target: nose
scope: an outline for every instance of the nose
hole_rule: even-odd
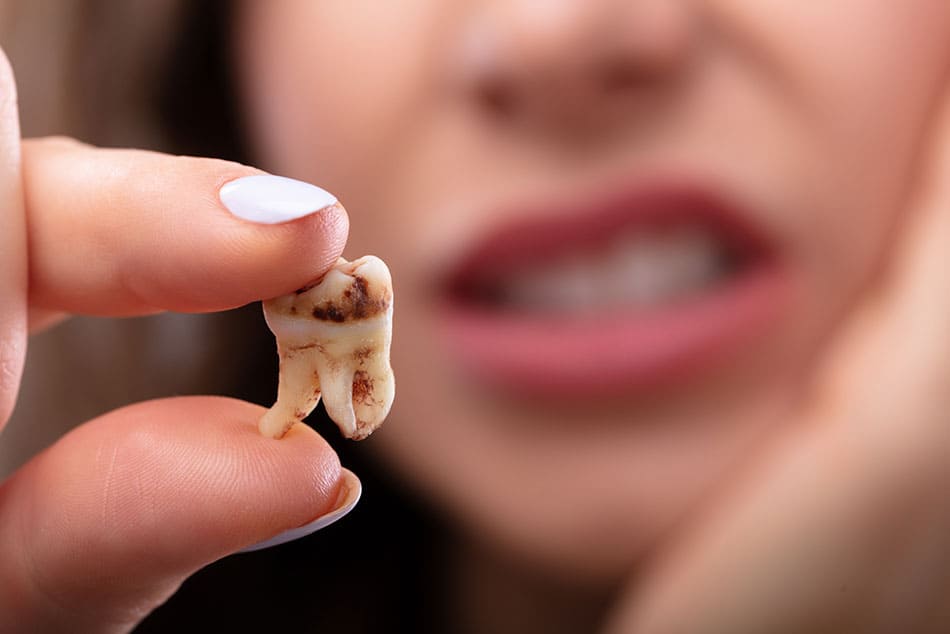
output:
[[[629,119],[634,104],[672,84],[687,65],[693,42],[692,16],[685,0],[497,0],[479,4],[467,21],[459,47],[463,81],[468,96],[481,115],[501,125],[555,128],[560,132],[587,132],[614,127],[619,120]]]

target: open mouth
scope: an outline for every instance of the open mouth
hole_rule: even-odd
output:
[[[776,316],[786,287],[775,246],[745,220],[739,210],[707,192],[685,187],[659,187],[627,193],[592,203],[541,214],[501,227],[478,240],[444,280],[442,321],[447,344],[463,365],[481,378],[506,388],[562,394],[630,390],[652,385],[707,365],[760,332]]]

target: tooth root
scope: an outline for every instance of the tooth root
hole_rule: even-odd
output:
[[[327,377],[324,377],[322,384],[324,388],[324,405],[329,416],[339,425],[342,432],[347,438],[355,435],[357,426],[353,403],[353,383],[352,376],[349,372],[336,370]]]
[[[301,421],[313,411],[320,399],[320,382],[315,370],[317,358],[314,349],[286,349],[280,345],[279,350],[280,364],[279,384],[277,402],[259,421],[259,430],[262,435],[273,438],[282,438],[295,423]]]
[[[357,371],[353,378],[353,406],[356,418],[356,437],[362,437],[370,433],[378,426],[388,414],[394,395],[394,382],[385,362],[377,361],[370,364],[368,369]]]

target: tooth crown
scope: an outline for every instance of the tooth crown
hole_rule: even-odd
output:
[[[313,286],[264,302],[264,316],[277,340],[280,363],[280,372],[277,403],[260,419],[260,430],[263,435],[276,438],[282,437],[294,423],[303,419],[314,409],[322,396],[328,413],[347,438],[364,439],[381,424],[389,411],[394,397],[394,380],[389,361],[391,340],[393,298],[390,272],[383,261],[373,256],[365,256],[351,262],[341,258],[327,274]]]

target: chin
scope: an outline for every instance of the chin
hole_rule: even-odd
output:
[[[698,507],[729,474],[730,469],[753,450],[752,445],[762,434],[765,417],[724,415],[714,422],[692,414],[709,408],[708,398],[681,399],[673,410],[668,399],[659,398],[655,404],[640,403],[638,415],[627,403],[604,409],[581,423],[579,411],[566,406],[545,408],[495,399],[486,394],[437,385],[441,398],[431,396],[433,385],[416,386],[410,381],[401,386],[405,409],[396,404],[391,424],[376,439],[386,459],[419,490],[446,512],[462,536],[488,547],[521,568],[533,570],[554,580],[591,587],[605,587],[630,578],[684,516]],[[426,402],[415,394],[426,391],[431,395]]]

